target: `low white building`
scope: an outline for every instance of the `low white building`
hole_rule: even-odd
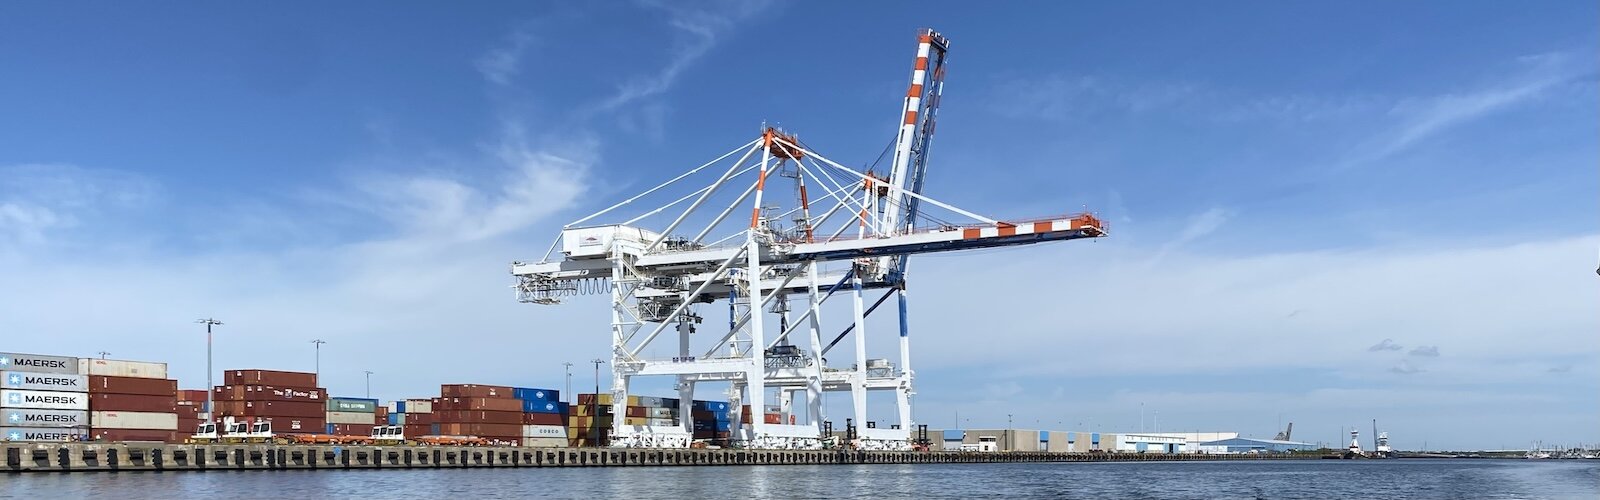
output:
[[[1187,439],[1180,436],[1169,436],[1158,434],[1136,433],[1121,433],[1113,435],[1115,440],[1109,447],[1102,443],[1102,448],[1111,451],[1122,453],[1183,453],[1187,451]]]

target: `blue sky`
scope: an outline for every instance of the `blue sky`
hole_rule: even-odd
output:
[[[1379,418],[1401,446],[1520,447],[1535,439],[1600,442],[1596,294],[1597,76],[1597,6],[1588,2],[1236,2],[1042,3],[979,6],[960,3],[412,3],[232,5],[10,2],[0,12],[0,274],[0,350],[166,360],[186,388],[205,384],[196,316],[225,319],[217,350],[219,366],[310,369],[310,338],[325,338],[325,383],[337,393],[359,394],[362,370],[373,370],[375,397],[423,395],[441,381],[561,386],[561,364],[605,352],[604,303],[590,300],[547,309],[514,302],[505,264],[539,257],[559,226],[750,140],[763,122],[779,123],[845,164],[868,164],[892,137],[918,26],[934,26],[952,39],[950,70],[926,192],[983,214],[1027,217],[1091,208],[1112,224],[1112,239],[919,259],[913,273],[919,421],[947,428],[957,411],[974,426],[1002,424],[1008,412],[1050,427],[1136,428],[1140,402],[1170,428],[1223,429],[1270,436],[1281,415],[1314,439],[1332,441],[1339,427]],[[984,311],[1025,312],[997,320]]]

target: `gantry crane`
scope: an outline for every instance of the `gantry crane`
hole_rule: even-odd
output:
[[[773,449],[817,449],[824,443],[823,392],[847,391],[851,394],[853,446],[862,449],[910,449],[912,383],[905,277],[909,255],[1105,236],[1103,223],[1088,213],[1022,221],[990,218],[942,202],[921,193],[942,89],[948,40],[930,28],[919,31],[917,57],[900,118],[887,178],[828,159],[781,129],[764,126],[756,138],[644,192],[567,225],[539,262],[511,264],[519,302],[554,305],[571,296],[610,294],[611,304],[613,447],[687,447],[692,440],[691,407],[697,383],[728,383],[733,442],[746,447]],[[630,382],[640,376],[675,376],[682,424],[674,427],[623,425]],[[867,317],[892,296],[899,298],[899,364],[867,356]],[[600,216],[615,216],[672,186],[720,171],[710,184],[620,222],[596,224]],[[868,421],[867,392],[892,391],[896,398],[896,424],[878,429]],[[850,313],[842,331],[825,345],[824,304],[837,297],[849,297]],[[825,355],[847,336],[853,336],[854,364],[847,369],[830,365]],[[748,226],[714,240],[719,229],[741,205],[752,207]],[[652,356],[645,350],[669,328],[679,337],[671,357]],[[726,328],[708,325],[701,313],[722,304],[729,310]],[[641,227],[681,205],[688,204],[658,231]],[[766,423],[769,389],[775,390],[780,423]],[[733,192],[728,187],[746,187],[715,215],[705,209]],[[771,187],[789,178],[794,198],[787,203]],[[802,394],[806,405],[803,422],[794,413],[794,400]],[[714,334],[715,342],[690,342],[702,329]],[[738,407],[748,400],[752,421],[743,423]],[[869,305],[867,290],[886,290]]]

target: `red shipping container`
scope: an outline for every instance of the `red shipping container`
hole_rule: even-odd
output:
[[[386,419],[388,412],[388,406],[380,404],[375,407],[375,413],[377,417],[381,420]]]
[[[181,442],[187,431],[148,430],[135,429],[93,429],[89,434],[98,441],[113,442],[148,441],[171,443]]]
[[[445,435],[498,436],[520,436],[523,427],[519,424],[460,423],[441,423],[440,432]]]
[[[224,385],[243,385],[254,384],[269,385],[281,387],[299,387],[303,388],[318,387],[315,373],[278,371],[254,369],[236,370],[224,372]]]
[[[122,394],[88,393],[89,409],[93,411],[153,412],[170,413],[176,413],[176,399],[172,396],[128,395]]]
[[[234,415],[277,417],[314,417],[325,418],[326,412],[326,407],[324,403],[295,401],[245,401],[241,402],[233,402]]]
[[[435,411],[433,415],[433,423],[478,423],[501,424],[521,424],[523,419],[522,412],[490,411],[447,410],[443,412]]]
[[[441,386],[440,397],[451,398],[513,398],[513,392],[512,387],[502,386],[468,384],[447,384]]]
[[[324,389],[312,387],[301,388],[295,387],[283,387],[268,385],[255,385],[238,385],[218,386],[214,392],[216,400],[247,401],[288,400],[299,401],[326,401],[327,397]]]
[[[180,389],[177,393],[177,397],[179,401],[201,402],[206,401],[207,397],[208,391],[204,389]]]
[[[434,418],[432,413],[404,413],[404,425],[426,425],[434,423]]]
[[[524,413],[522,423],[529,425],[547,425],[562,426],[566,425],[566,417],[560,414],[552,413]]]
[[[409,438],[414,437],[430,435],[432,434],[431,425],[406,425],[402,427],[404,435]]]
[[[626,407],[626,417],[649,418],[649,408],[633,406]]]
[[[523,408],[523,402],[517,399],[497,398],[441,398],[440,404],[435,404],[434,411],[443,410],[480,410],[521,412]]]
[[[326,422],[324,417],[313,418],[278,416],[253,416],[243,419],[251,424],[259,421],[271,422],[273,433],[300,434],[322,434],[326,432]]]
[[[95,393],[169,396],[175,397],[177,390],[177,384],[176,380],[127,377],[90,375],[88,392]]]
[[[336,435],[351,436],[370,436],[374,425],[352,424],[333,424],[333,430],[332,434]]]

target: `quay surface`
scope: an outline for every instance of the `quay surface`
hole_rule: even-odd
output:
[[[832,464],[981,463],[1016,462],[1201,461],[1320,458],[1314,454],[1280,455],[1227,455],[1010,452],[899,452],[828,450],[807,451],[715,449],[530,448],[526,447],[276,445],[268,444],[48,443],[7,443],[0,446],[0,470],[13,473],[50,472],[181,471],[234,470],[582,467],[691,466]]]

